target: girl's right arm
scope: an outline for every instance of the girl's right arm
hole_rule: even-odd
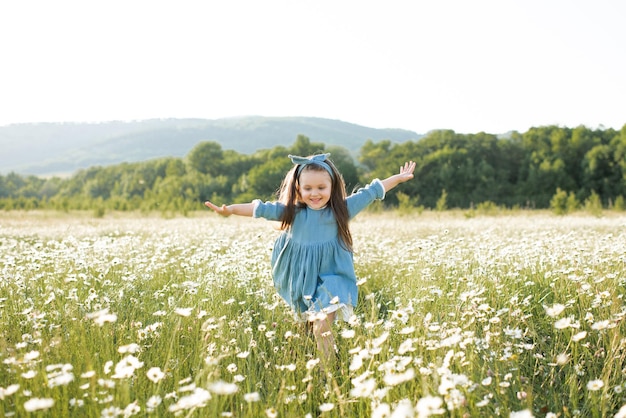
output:
[[[254,209],[255,204],[251,202],[252,203],[236,204],[218,206],[206,200],[205,205],[220,215],[226,217],[233,215],[245,216],[252,217]]]

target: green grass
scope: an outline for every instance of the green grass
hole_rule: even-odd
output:
[[[381,416],[402,408],[427,416],[423,404],[434,401],[433,416],[509,416],[520,410],[537,417],[612,417],[626,402],[624,304],[626,246],[625,217],[613,214],[602,217],[582,215],[557,216],[546,213],[517,213],[467,217],[459,212],[387,213],[363,214],[352,223],[360,293],[353,321],[334,325],[339,361],[332,374],[322,373],[314,342],[303,325],[296,323],[272,287],[269,266],[272,242],[278,233],[269,222],[235,217],[225,219],[209,214],[170,219],[111,214],[96,219],[87,214],[43,213],[5,213],[0,223],[0,416],[11,416],[131,416],[238,417]],[[51,399],[53,404],[28,414],[33,399]]]

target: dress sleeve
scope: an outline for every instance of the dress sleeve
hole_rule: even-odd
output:
[[[348,211],[351,219],[364,209],[375,200],[380,199],[384,199],[385,195],[385,190],[382,183],[379,179],[375,179],[368,185],[359,189],[353,194],[348,197],[347,200]]]
[[[263,218],[269,220],[276,221],[280,220],[285,208],[284,204],[277,202],[263,202],[257,199],[253,201],[254,205],[253,212],[253,218]]]

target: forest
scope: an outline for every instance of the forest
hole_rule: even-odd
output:
[[[507,208],[540,209],[568,204],[571,208],[591,200],[605,208],[623,209],[626,192],[626,124],[620,130],[600,128],[547,126],[534,127],[523,133],[513,132],[504,137],[486,133],[460,134],[450,130],[433,131],[418,140],[395,143],[390,140],[377,141],[367,140],[356,155],[346,148],[312,141],[305,135],[298,135],[291,146],[277,146],[247,154],[225,149],[215,141],[199,142],[185,157],[171,157],[106,166],[96,166],[81,170],[67,178],[27,176],[10,173],[0,177],[0,210],[94,210],[102,215],[107,211],[129,211],[181,213],[203,209],[202,202],[209,199],[217,203],[245,202],[254,199],[272,200],[285,174],[291,166],[287,154],[308,155],[327,151],[342,173],[349,193],[374,178],[383,178],[395,173],[405,160],[416,161],[415,181],[409,182],[390,193],[383,203],[387,207],[442,209],[447,208],[470,209],[482,204]]]

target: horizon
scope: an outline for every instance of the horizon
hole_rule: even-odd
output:
[[[210,122],[225,120],[233,120],[251,118],[278,119],[319,119],[336,121],[371,129],[384,130],[405,130],[421,136],[425,136],[432,132],[450,130],[454,131],[455,133],[467,135],[476,134],[481,132],[493,135],[505,135],[513,132],[522,133],[522,134],[532,128],[539,128],[551,126],[555,126],[559,128],[574,129],[581,126],[590,130],[603,130],[612,129],[619,131],[626,125],[626,121],[619,127],[609,127],[601,125],[595,126],[590,126],[582,124],[572,125],[544,124],[546,125],[533,125],[523,131],[519,131],[512,129],[499,132],[491,132],[484,130],[480,130],[472,132],[462,132],[449,128],[432,129],[424,132],[419,132],[401,127],[391,127],[379,128],[363,125],[346,120],[326,118],[314,116],[274,116],[252,115],[237,116],[217,118],[213,119],[193,117],[194,118],[174,117],[122,120],[79,121],[50,121],[28,122],[22,122],[5,125],[0,125],[0,129],[13,126],[28,125],[81,125],[79,124],[94,125],[112,123],[137,123],[153,121],[182,120],[200,120]]]

